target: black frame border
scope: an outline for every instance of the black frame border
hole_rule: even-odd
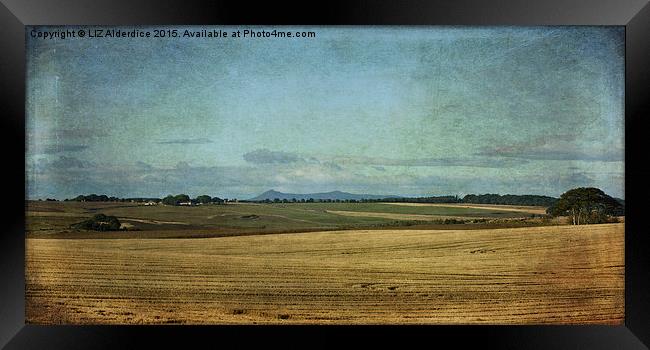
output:
[[[154,344],[165,347],[187,345],[187,341],[203,340],[215,345],[237,344],[248,345],[251,340],[297,346],[300,339],[307,345],[323,345],[352,337],[373,343],[395,340],[402,346],[424,340],[431,346],[450,340],[454,346],[471,344],[501,348],[529,348],[644,349],[650,342],[650,292],[648,288],[650,259],[645,252],[649,239],[645,233],[642,220],[649,192],[643,181],[650,173],[643,165],[650,112],[650,7],[648,0],[550,0],[526,1],[516,0],[478,1],[411,0],[398,2],[357,0],[310,3],[286,2],[267,2],[259,4],[227,2],[152,0],[113,0],[94,3],[82,0],[0,0],[0,88],[3,138],[2,146],[9,161],[4,171],[5,187],[12,190],[2,214],[10,219],[0,237],[0,346],[8,349],[39,348],[57,349],[108,348],[131,348]],[[354,326],[316,327],[308,326],[37,326],[24,324],[24,264],[25,260],[24,211],[25,189],[24,159],[25,113],[25,25],[54,25],[69,24],[138,25],[142,24],[287,25],[619,25],[626,27],[625,158],[625,182],[627,207],[625,252],[626,270],[625,283],[626,313],[624,326]]]

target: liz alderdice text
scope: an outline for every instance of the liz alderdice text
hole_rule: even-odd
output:
[[[292,31],[262,30],[247,29],[241,30],[201,29],[187,29],[183,30],[173,29],[134,29],[130,30],[112,29],[101,29],[90,28],[86,29],[44,30],[33,29],[28,33],[32,38],[43,39],[90,38],[174,38],[182,37],[189,38],[295,38],[316,38],[316,33],[312,31]]]

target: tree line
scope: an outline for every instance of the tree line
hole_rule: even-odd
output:
[[[200,204],[224,204],[229,201],[237,201],[233,199],[231,200],[224,198],[224,199],[217,197],[212,197],[208,195],[200,195],[192,199],[189,195],[184,194],[170,195],[163,198],[149,197],[140,197],[122,198],[104,195],[91,194],[89,195],[80,195],[70,199],[66,199],[63,201],[92,202],[124,202],[147,203],[160,203],[168,205],[178,205],[189,204],[193,205]]]
[[[191,198],[185,194],[180,194],[176,195],[169,195],[161,200],[162,204],[169,205],[185,205],[208,204],[225,204],[227,200],[216,197],[212,197],[208,195],[200,195],[195,198]]]
[[[532,206],[541,206],[548,207],[556,203],[558,199],[553,197],[536,195],[512,195],[508,194],[504,195],[494,194],[469,194],[462,197],[449,195],[441,196],[415,197],[393,197],[377,199],[316,199],[312,198],[304,199],[267,199],[259,201],[242,201],[242,202],[265,203],[371,203],[376,202],[397,203],[401,202],[416,203],[460,203],[483,204],[517,205]],[[63,201],[92,202],[128,202],[145,203],[149,202],[160,203],[168,205],[194,204],[223,204],[229,201],[238,201],[235,199],[229,200],[225,198],[213,197],[206,195],[200,195],[194,198],[185,194],[169,195],[163,198],[149,197],[138,197],[122,198],[104,195],[91,194],[89,195],[81,195]]]
[[[472,194],[464,196],[461,203],[486,204],[513,205],[536,206],[548,207],[554,205],[558,199],[553,197],[537,195],[512,195],[508,194],[504,195],[492,194],[487,194],[477,195]]]
[[[463,197],[449,195],[443,196],[415,197],[393,197],[377,199],[316,199],[312,198],[304,199],[284,199],[276,198],[272,200],[268,199],[257,201],[244,201],[242,202],[265,203],[376,203],[380,202],[387,203],[398,203],[402,202],[409,203],[460,203],[483,204],[517,205],[530,206],[539,206],[548,207],[554,204],[558,199],[553,197],[536,195],[516,195],[482,194],[478,195],[470,194]]]

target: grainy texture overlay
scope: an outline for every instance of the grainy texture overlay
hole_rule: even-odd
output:
[[[277,26],[27,26],[26,31],[26,155],[26,321],[35,324],[329,324],[622,324],[624,313],[625,170],[624,121],[625,28],[621,26]]]
[[[27,194],[29,198],[67,198],[92,193],[129,197],[147,197],[181,193],[247,199],[270,189],[292,193],[342,191],[361,194],[418,196],[481,193],[558,195],[574,187],[594,186],[617,198],[624,195],[624,27],[591,26],[547,27],[241,27],[29,27],[27,33]],[[245,30],[268,33],[274,30],[293,33],[314,32],[314,37],[243,37]],[[227,32],[229,37],[184,37],[184,33],[205,30]],[[108,30],[130,33],[152,33],[152,37],[105,37]],[[176,31],[177,37],[153,37],[159,32]],[[87,36],[47,37],[69,31]],[[96,31],[104,37],[89,37]],[[242,37],[231,36],[240,30]]]

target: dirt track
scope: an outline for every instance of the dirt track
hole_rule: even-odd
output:
[[[383,218],[395,220],[412,220],[429,221],[449,219],[453,218],[456,219],[477,219],[481,217],[477,217],[458,216],[440,215],[411,214],[388,213],[382,212],[369,212],[347,211],[331,210],[327,210],[328,214],[329,213],[346,216],[357,217],[370,217]]]
[[[470,204],[444,203],[381,203],[389,205],[410,206],[424,206],[447,207],[469,208],[472,209],[492,209],[501,211],[522,212],[522,213],[535,214],[543,215],[546,214],[546,208],[542,207],[528,206],[495,205],[481,204]]]

